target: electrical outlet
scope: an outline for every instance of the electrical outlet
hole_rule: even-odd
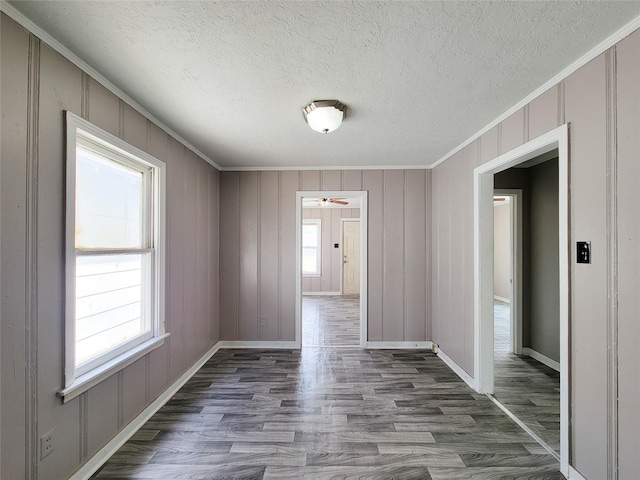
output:
[[[54,431],[53,429],[40,437],[40,459],[42,460],[54,451]]]
[[[260,316],[260,327],[267,327],[268,325],[268,317],[266,316]]]

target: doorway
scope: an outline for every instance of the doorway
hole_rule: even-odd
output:
[[[558,269],[559,301],[560,399],[560,462],[561,472],[567,477],[569,473],[569,257],[569,227],[568,138],[568,126],[564,125],[498,157],[474,170],[474,265],[476,273],[474,287],[474,379],[476,391],[488,394],[494,394],[494,291],[493,287],[494,265],[493,245],[494,225],[493,199],[494,193],[494,175],[498,173],[557,149],[558,161]]]
[[[366,331],[367,321],[366,313],[367,297],[366,281],[367,249],[367,191],[298,191],[296,195],[296,305],[295,313],[296,339],[297,346],[365,346],[367,337]]]

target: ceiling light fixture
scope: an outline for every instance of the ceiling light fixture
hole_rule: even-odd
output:
[[[317,100],[304,107],[303,112],[306,121],[313,130],[322,133],[329,133],[335,130],[341,125],[342,121],[346,115],[346,106],[337,100]]]

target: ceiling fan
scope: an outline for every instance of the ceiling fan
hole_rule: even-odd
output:
[[[348,205],[348,202],[343,199],[339,198],[320,198],[319,200],[319,204],[320,206],[324,206],[328,204],[328,203],[332,203],[340,205]]]

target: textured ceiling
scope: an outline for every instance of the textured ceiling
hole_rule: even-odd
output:
[[[340,1],[196,2],[88,1],[82,2],[34,1],[9,3],[137,101],[143,107],[223,167],[354,166],[430,165],[563,69],[640,13],[640,2],[517,1],[513,2],[354,2]],[[348,115],[341,128],[327,136],[314,132],[305,123],[300,109],[312,100],[336,98],[348,105]]]

